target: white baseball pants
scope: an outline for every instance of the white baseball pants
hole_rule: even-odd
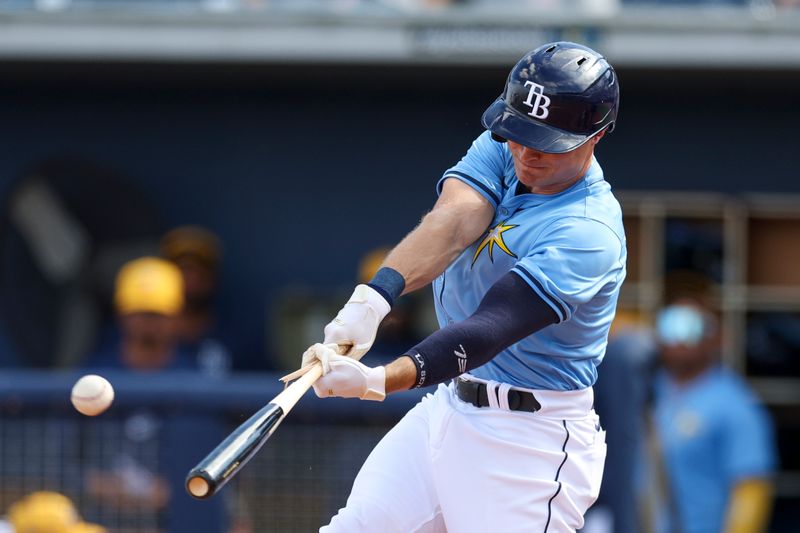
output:
[[[506,410],[508,406],[476,407],[457,398],[452,385],[439,385],[436,392],[423,398],[381,441],[368,457],[356,478],[346,505],[320,532],[330,533],[421,532],[429,533],[530,532],[571,533],[584,525],[583,515],[598,496],[606,453],[605,434],[593,409],[592,388],[571,392],[532,391],[542,406],[540,411],[533,413]],[[500,386],[495,382],[488,382],[490,387]]]

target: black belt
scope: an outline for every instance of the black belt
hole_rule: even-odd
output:
[[[467,380],[460,377],[454,380],[456,393],[460,399],[477,407],[486,407],[490,406],[488,397],[486,384]],[[535,412],[541,409],[541,405],[531,392],[510,389],[507,394],[508,396],[508,405],[510,410],[519,411]]]

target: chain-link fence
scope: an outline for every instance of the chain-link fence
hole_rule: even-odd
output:
[[[191,500],[182,486],[189,469],[250,414],[279,391],[272,376],[239,377],[222,381],[167,374],[144,378],[129,375],[109,376],[118,392],[114,407],[94,419],[76,414],[68,404],[69,389],[76,376],[26,373],[10,375],[0,385],[0,507],[4,511],[21,496],[40,490],[58,491],[72,499],[85,520],[103,525],[111,532],[130,533],[304,532],[317,530],[345,503],[355,474],[372,448],[399,417],[418,399],[419,393],[403,395],[396,400],[378,404],[341,400],[318,400],[309,393],[256,456],[216,497],[202,501]]]

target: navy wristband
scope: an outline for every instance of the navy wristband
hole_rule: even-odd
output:
[[[367,285],[371,287],[381,294],[389,304],[391,308],[394,304],[394,300],[401,295],[405,287],[405,280],[399,272],[389,267],[381,267]]]
[[[428,373],[427,370],[427,361],[425,357],[417,351],[412,349],[404,355],[409,357],[416,366],[416,375],[415,384],[410,388],[420,388],[426,386]]]

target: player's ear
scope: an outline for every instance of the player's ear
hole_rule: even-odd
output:
[[[604,136],[608,130],[606,129],[608,128],[605,128],[595,135],[592,139],[593,144],[596,145]]]

